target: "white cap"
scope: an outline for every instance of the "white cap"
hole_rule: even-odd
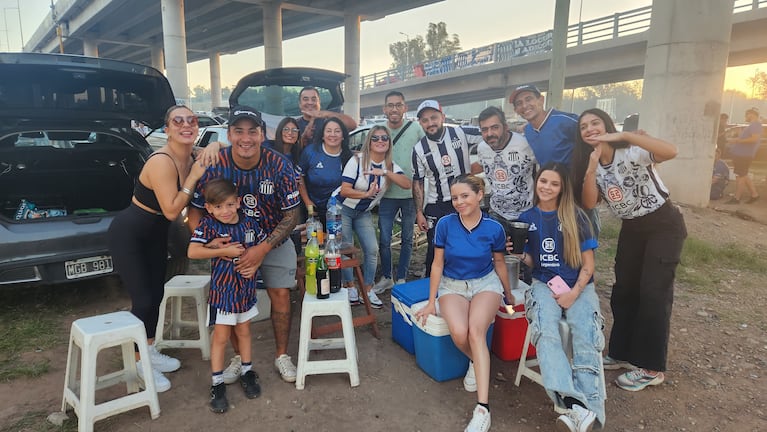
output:
[[[421,112],[426,109],[433,109],[441,113],[442,113],[442,109],[439,103],[435,100],[425,100],[418,106],[417,113],[417,117],[420,117]]]

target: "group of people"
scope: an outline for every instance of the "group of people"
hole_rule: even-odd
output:
[[[152,346],[165,274],[165,241],[168,225],[189,203],[190,257],[213,259],[209,321],[214,326],[211,356],[211,410],[223,413],[228,407],[225,384],[239,381],[248,399],[259,396],[261,389],[252,361],[248,321],[258,312],[255,296],[255,273],[259,271],[272,304],[271,319],[275,337],[275,368],[286,382],[295,382],[296,368],[287,352],[291,321],[290,290],[295,284],[296,250],[289,236],[308,208],[315,209],[322,222],[331,196],[340,204],[344,241],[357,237],[364,255],[364,284],[359,288],[375,308],[383,305],[377,295],[406,278],[411,256],[414,225],[427,232],[426,275],[431,277],[428,305],[414,317],[421,320],[438,311],[447,323],[456,346],[471,360],[463,383],[467,391],[477,392],[477,403],[466,431],[487,431],[491,425],[489,400],[490,358],[485,335],[500,305],[514,303],[504,258],[514,248],[507,231],[511,221],[528,223],[528,239],[518,259],[533,277],[524,299],[546,391],[563,414],[556,418],[563,430],[586,431],[606,421],[600,368],[629,368],[615,383],[630,392],[664,382],[674,277],[686,231],[681,215],[653,166],[676,156],[676,146],[641,132],[617,132],[608,114],[595,108],[578,115],[544,108],[544,97],[534,85],[516,88],[509,99],[516,112],[528,122],[524,135],[510,131],[504,111],[492,106],[479,113],[479,134],[444,124],[445,116],[439,102],[426,99],[416,110],[417,122],[405,119],[408,108],[402,92],[388,92],[382,108],[388,122],[371,128],[358,155],[349,150],[348,130],[356,124],[349,116],[321,110],[318,90],[307,86],[299,95],[302,117],[281,120],[274,141],[267,141],[259,112],[248,106],[231,107],[228,129],[229,148],[213,142],[194,159],[192,149],[198,130],[195,114],[185,106],[171,106],[166,116],[167,145],[151,156],[139,177],[131,206],[117,217],[110,232],[113,261],[131,295],[133,312],[145,323],[150,346],[150,360],[159,392],[171,388],[164,374],[180,368],[179,361],[160,353]],[[595,208],[601,200],[623,221],[615,259],[615,281],[610,302],[614,320],[608,351],[603,359],[603,319],[594,285],[594,251],[600,226]],[[393,224],[399,214],[403,236],[398,263],[393,266],[391,250]],[[568,360],[558,332],[561,318],[569,323],[573,342],[572,363]],[[547,284],[556,278],[566,283],[568,290],[554,295]],[[352,302],[357,294],[351,274],[343,274]],[[492,193],[487,213],[481,208],[487,186]],[[479,161],[471,164],[468,146],[476,144]],[[236,353],[227,366],[224,355],[229,342]],[[378,205],[378,238],[370,211]],[[380,250],[381,279],[374,283]]]

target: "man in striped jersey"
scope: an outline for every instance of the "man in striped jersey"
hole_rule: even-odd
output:
[[[454,178],[471,172],[471,164],[469,158],[469,144],[479,144],[482,140],[481,135],[466,133],[462,128],[444,125],[445,116],[439,103],[434,100],[424,100],[417,109],[418,120],[426,135],[414,146],[412,159],[413,167],[413,195],[416,213],[416,222],[421,230],[427,232],[428,247],[425,263],[426,267],[425,278],[430,275],[434,251],[433,247],[434,229],[439,218],[454,211],[451,200],[450,185]],[[426,178],[428,182],[428,195],[424,194]]]

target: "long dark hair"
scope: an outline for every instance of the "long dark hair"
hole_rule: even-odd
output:
[[[291,124],[297,129],[299,129],[297,121],[291,117],[286,117],[280,121],[275,132],[274,149],[280,153],[283,153],[284,143],[282,136],[282,132],[283,128]],[[297,134],[297,140],[290,148],[290,157],[294,165],[298,164],[302,149],[300,138],[300,134]]]
[[[583,140],[580,130],[581,119],[585,116],[591,114],[601,119],[605,126],[606,133],[613,133],[618,131],[611,117],[603,110],[596,108],[590,108],[581,113],[578,119],[578,125],[575,140],[575,145],[572,152],[571,161],[571,181],[576,202],[580,206],[582,206],[582,196],[583,182],[588,165],[590,156],[594,148]],[[624,148],[629,146],[629,142],[621,141],[623,142],[608,143],[614,148]]]
[[[350,160],[353,155],[349,145],[349,134],[348,130],[341,120],[337,117],[331,117],[326,119],[322,127],[322,130],[320,136],[322,141],[322,137],[324,137],[324,130],[328,123],[333,122],[339,125],[342,132],[343,139],[341,143],[341,154],[342,166],[345,166],[348,161]],[[321,141],[319,145],[322,145]]]

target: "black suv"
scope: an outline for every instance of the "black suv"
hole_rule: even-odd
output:
[[[143,123],[153,129],[162,127],[165,110],[176,103],[169,83],[161,73],[151,67],[118,61],[78,56],[28,53],[0,53],[0,285],[24,283],[38,284],[63,282],[101,276],[113,273],[112,261],[107,246],[107,230],[115,215],[129,205],[135,182],[146,159],[152,150],[143,136],[131,128],[131,120]],[[186,250],[189,234],[178,221],[172,230],[169,269],[171,273],[183,271],[187,265]]]

